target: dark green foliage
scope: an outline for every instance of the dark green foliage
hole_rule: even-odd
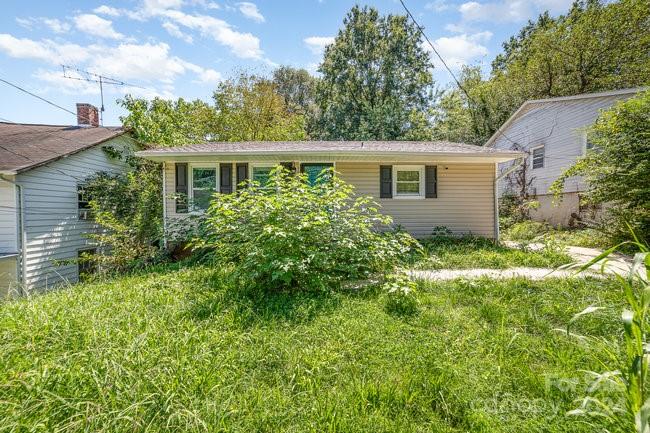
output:
[[[131,170],[123,173],[100,173],[88,179],[83,188],[90,198],[90,204],[94,221],[105,229],[91,236],[101,247],[96,253],[84,259],[94,262],[103,273],[120,272],[141,268],[161,260],[165,256],[162,246],[163,233],[162,208],[161,168],[159,164],[143,160],[128,154],[118,156],[127,159],[132,165]]]
[[[386,313],[385,292],[246,292],[238,288],[227,266],[180,269],[155,269],[150,273],[99,284],[80,285],[41,296],[0,304],[0,431],[130,432],[190,432],[400,432],[580,433],[600,431],[607,426],[597,419],[594,427],[566,415],[589,384],[578,370],[601,370],[602,346],[578,344],[560,332],[575,312],[593,303],[617,312],[622,305],[619,288],[607,281],[574,279],[533,282],[522,279],[502,281],[479,280],[423,284],[418,288],[418,314],[409,316]],[[576,322],[571,332],[607,337],[619,333],[620,326],[615,314],[601,313]]]
[[[319,68],[322,78],[319,84],[316,101],[320,110],[317,133],[321,139],[342,140],[423,140],[431,137],[428,121],[433,82],[429,54],[423,49],[418,28],[409,22],[407,17],[396,15],[380,16],[375,8],[354,6],[348,14],[333,44],[327,47],[323,61]]]
[[[323,172],[319,181],[310,186],[305,175],[294,175],[279,166],[271,172],[268,182],[264,186],[254,181],[236,194],[215,194],[204,221],[201,236],[195,241],[198,247],[209,250],[218,261],[235,262],[237,274],[245,284],[266,290],[289,289],[330,289],[346,281],[370,278],[392,270],[417,242],[407,233],[377,231],[390,228],[391,219],[379,213],[377,204],[367,197],[353,195],[353,187],[331,173]]]

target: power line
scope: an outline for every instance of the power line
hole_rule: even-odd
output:
[[[76,116],[78,114],[57,104],[46,99],[27,90],[17,85],[2,78],[0,78],[0,81],[21,91],[53,106],[69,113]]]
[[[478,105],[470,95],[468,91],[464,88],[451,69],[447,64],[444,59],[435,47],[426,34],[422,26],[418,22],[405,4],[404,0],[399,0],[401,4],[406,12],[418,29],[419,32],[424,38],[433,51],[444,66],[452,77],[456,84],[462,91],[466,96],[468,100],[477,106]],[[522,146],[515,141],[511,139],[505,134],[497,129],[497,133],[502,135],[509,141],[515,145]]]

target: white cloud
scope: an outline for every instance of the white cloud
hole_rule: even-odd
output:
[[[124,35],[114,30],[112,22],[93,14],[82,14],[75,17],[74,19],[77,29],[88,34],[99,37],[119,40],[120,39],[124,39]]]
[[[169,9],[179,9],[183,5],[184,1],[182,0],[144,0],[143,4],[143,8],[148,12],[155,13]]]
[[[304,39],[303,41],[311,51],[315,54],[319,55],[324,51],[326,46],[332,44],[335,39],[334,37],[322,36],[312,36]]]
[[[237,4],[240,12],[247,18],[259,23],[266,22],[264,17],[259,10],[256,4],[251,2],[241,2]]]
[[[552,13],[564,12],[569,8],[574,0],[500,0],[502,1],[480,3],[476,1],[471,1],[461,4],[458,9],[461,14],[464,21],[505,22],[520,22],[532,19],[538,14],[548,9]]]
[[[487,48],[481,44],[488,41],[492,36],[492,32],[481,32],[474,34],[462,34],[450,37],[443,37],[436,39],[433,43],[437,50],[450,68],[459,69],[462,65],[466,65],[479,58],[486,56],[489,52]],[[443,66],[442,65],[436,55],[431,55],[437,67]],[[428,45],[424,45],[425,49],[432,51]]]
[[[18,17],[14,20],[21,26],[31,30],[36,26],[44,25],[48,28],[55,33],[59,34],[68,32],[70,29],[70,24],[64,21],[58,19],[41,17],[37,18],[22,18]]]
[[[55,19],[47,18],[43,18],[42,20],[44,24],[48,26],[54,33],[67,33],[70,29],[70,24],[66,22]]]
[[[191,29],[197,30],[207,36],[211,37],[221,44],[229,47],[236,56],[243,58],[263,59],[263,52],[260,47],[260,42],[258,38],[250,33],[244,33],[234,30],[231,25],[224,21],[207,15],[191,15],[175,10],[166,10],[160,14],[172,20],[176,23]]]
[[[164,43],[148,43],[142,44],[122,43],[117,46],[91,45],[84,47],[73,44],[62,44],[49,40],[36,41],[29,39],[19,39],[7,34],[0,34],[0,50],[11,57],[38,60],[57,66],[61,63],[71,63],[93,72],[115,77],[126,81],[137,80],[152,83],[148,87],[156,84],[171,85],[176,78],[189,72],[195,75],[198,83],[213,84],[221,80],[222,76],[219,72],[186,61],[170,54],[170,47]],[[94,88],[83,85],[81,81],[65,79],[58,68],[54,70],[39,70],[35,76],[46,83],[58,86],[62,89],[76,89],[82,93],[92,93]],[[166,87],[167,94],[171,94],[173,87]],[[67,74],[76,74],[69,70]],[[160,97],[165,92],[156,94]]]
[[[165,21],[162,25],[165,30],[171,35],[178,38],[183,40],[188,43],[193,43],[193,39],[191,35],[183,33],[177,25],[167,21]]]
[[[442,12],[450,9],[450,5],[444,0],[436,0],[432,2],[430,2],[425,4],[424,8],[428,10],[432,10],[436,12]]]
[[[56,43],[50,40],[36,41],[25,38],[17,38],[8,34],[0,34],[0,51],[14,58],[28,58],[35,59],[54,64],[60,64],[61,62],[72,63],[77,63],[87,61],[90,56],[90,51],[93,46],[85,47],[76,44],[64,43]]]
[[[123,11],[120,9],[105,5],[101,5],[93,10],[94,13],[96,13],[110,16],[117,17],[123,14]]]

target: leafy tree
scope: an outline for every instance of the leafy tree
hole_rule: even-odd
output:
[[[587,199],[593,203],[608,203],[606,213],[610,215],[604,227],[610,233],[626,236],[630,233],[628,225],[645,241],[650,240],[650,92],[646,91],[638,96],[621,102],[601,114],[589,134],[589,140],[595,147],[555,181],[551,188],[558,195],[562,192],[565,180],[569,177],[577,175],[584,176],[588,184]]]
[[[281,66],[273,72],[273,76],[272,80],[276,87],[276,92],[283,97],[287,112],[305,115],[313,114],[316,108],[315,103],[315,93],[318,79],[310,74],[306,69],[298,69],[287,66]]]
[[[265,140],[270,141],[293,140],[301,140],[306,138],[304,116],[290,111],[284,97],[278,93],[276,85],[270,80],[254,75],[240,74],[237,78],[228,80],[220,83],[213,96],[215,103],[216,116],[211,138],[217,141],[250,141]]]
[[[477,143],[484,143],[525,100],[569,95],[645,85],[650,82],[650,10],[647,0],[621,0],[613,3],[602,0],[581,0],[576,2],[567,14],[554,19],[545,13],[534,22],[530,22],[514,37],[503,44],[504,52],[495,59],[490,77],[486,79],[467,77],[461,83],[469,97],[460,89],[452,89],[448,93],[456,93],[462,103],[439,108],[447,122],[445,133],[451,136],[465,134],[470,129]],[[471,127],[463,126],[467,118],[471,118]]]
[[[433,82],[429,54],[422,48],[420,35],[416,26],[409,23],[407,17],[396,15],[380,16],[377,10],[373,8],[354,6],[344,20],[344,25],[331,45],[326,48],[323,61],[319,68],[322,78],[318,86],[316,101],[320,110],[317,135],[324,139],[358,139],[395,140],[409,138],[414,139],[430,137],[430,130],[426,127]]]
[[[380,214],[377,205],[368,197],[355,195],[353,187],[336,176],[321,172],[321,181],[310,185],[305,174],[291,175],[281,167],[272,171],[265,186],[253,181],[238,194],[216,194],[208,210],[197,246],[206,249],[221,263],[235,262],[236,273],[246,285],[266,290],[330,289],[348,280],[364,279],[391,271],[417,242],[407,233],[376,230],[390,228],[391,218]]]
[[[138,140],[144,143],[152,143],[158,146],[172,146],[206,141],[210,137],[215,120],[216,113],[213,107],[203,101],[197,100],[189,102],[181,98],[175,101],[161,99],[157,97],[150,101],[137,98],[127,95],[124,99],[118,100],[118,104],[128,111],[128,115],[120,118],[124,127],[130,130],[133,136]]]

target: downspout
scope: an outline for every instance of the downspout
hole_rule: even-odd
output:
[[[24,245],[26,244],[26,234],[24,228],[24,196],[22,186],[16,182],[5,178],[4,175],[0,175],[0,179],[15,186],[18,198],[17,203],[17,214],[18,218],[17,237],[18,248],[20,255],[20,285],[21,295],[26,294],[26,253]]]
[[[166,164],[163,160],[162,165],[162,197],[163,203],[162,201],[163,209],[163,245],[166,252],[167,250],[168,243],[167,238],[167,222],[166,199],[167,195],[166,190]]]
[[[502,173],[498,175],[498,163],[495,163],[495,176],[493,185],[494,191],[493,195],[494,197],[494,238],[495,244],[499,242],[500,231],[499,226],[499,218],[498,195],[498,182],[505,177],[520,167],[525,160],[525,157],[521,157],[516,159],[512,166]]]

